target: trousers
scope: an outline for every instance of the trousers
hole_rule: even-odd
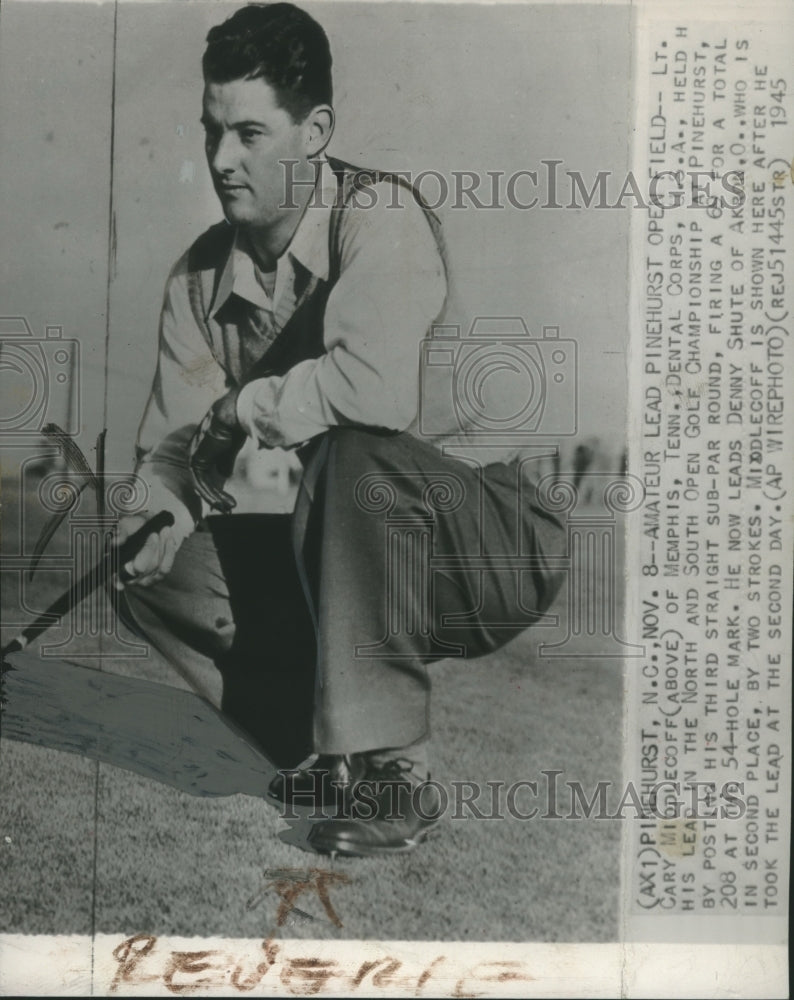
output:
[[[490,653],[541,619],[563,581],[559,565],[566,538],[561,522],[539,504],[533,481],[520,461],[487,465],[442,454],[438,449],[411,434],[338,427],[315,439],[301,456],[305,468],[294,513],[209,516],[181,546],[170,574],[153,587],[125,589],[123,615],[135,630],[175,664],[211,663],[222,678],[221,709],[245,729],[279,766],[292,766],[313,753],[345,753],[408,745],[429,735],[429,663],[447,657],[470,658]]]

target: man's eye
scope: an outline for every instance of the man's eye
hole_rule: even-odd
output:
[[[242,129],[241,134],[242,140],[248,143],[254,142],[262,135],[261,131],[254,129]]]

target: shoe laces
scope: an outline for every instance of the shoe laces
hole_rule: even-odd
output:
[[[378,762],[371,759],[367,760],[366,779],[375,782],[409,781],[414,772],[415,766],[414,762],[407,758],[391,758]]]

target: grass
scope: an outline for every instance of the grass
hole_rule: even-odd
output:
[[[122,769],[68,753],[2,738],[0,742],[0,858],[3,904],[0,908],[0,931],[33,934],[109,932],[260,937],[275,931],[297,938],[561,941],[608,941],[616,939],[619,878],[619,830],[616,822],[601,820],[446,819],[424,845],[411,854],[383,859],[337,859],[332,866],[351,880],[330,890],[343,927],[337,928],[328,919],[315,893],[304,893],[283,928],[274,927],[279,900],[269,870],[331,865],[289,843],[290,830],[266,799],[238,794],[217,798],[198,797]],[[542,781],[542,769],[562,769],[561,781],[578,780],[589,790],[599,781],[620,779],[622,674],[618,660],[538,659],[536,644],[560,638],[559,632],[526,632],[497,654],[469,663],[445,661],[433,667],[433,777],[449,788],[452,781]],[[145,660],[113,661],[113,670],[175,686],[185,686],[168,665],[153,656]],[[11,484],[4,479],[4,545],[7,551],[20,525]],[[64,583],[43,573],[27,601],[40,608]],[[19,602],[15,574],[4,574],[6,622]],[[29,523],[24,530],[35,539],[37,526]]]

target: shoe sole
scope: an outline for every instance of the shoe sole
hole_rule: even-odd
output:
[[[308,843],[318,853],[332,856],[353,857],[387,856],[386,855],[410,853],[424,841],[430,833],[436,830],[438,824],[434,823],[423,828],[412,838],[397,845],[389,845],[391,846],[364,844],[359,845],[334,843],[315,843],[309,835]]]

